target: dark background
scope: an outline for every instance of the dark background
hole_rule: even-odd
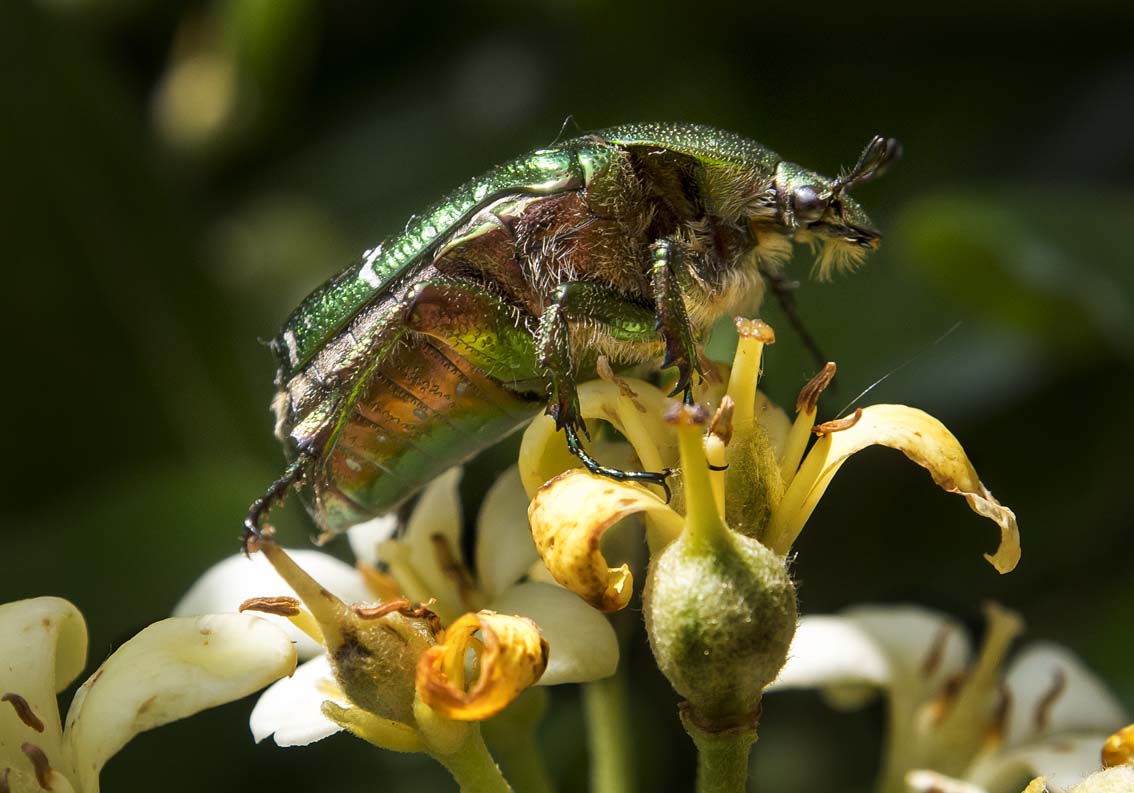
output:
[[[641,120],[698,121],[741,132],[823,173],[851,163],[874,132],[900,137],[907,158],[884,179],[857,192],[887,238],[860,273],[800,290],[801,311],[840,369],[842,388],[826,405],[830,414],[875,380],[908,361],[865,400],[917,404],[941,418],[964,443],[987,485],[1020,516],[1024,554],[1018,571],[1001,578],[979,556],[995,546],[995,530],[892,451],[865,452],[840,474],[796,547],[802,609],[817,614],[868,600],[938,605],[978,627],[981,602],[995,598],[1025,615],[1030,636],[1073,646],[1134,707],[1134,571],[1131,397],[1134,393],[1134,287],[1129,236],[1134,229],[1134,56],[1130,13],[1103,3],[942,4],[926,15],[889,0],[861,8],[812,4],[604,2],[597,0],[431,4],[241,0],[208,4],[119,0],[16,0],[0,4],[0,254],[3,258],[4,442],[0,601],[51,593],[72,599],[90,620],[91,668],[140,627],[165,615],[200,570],[235,549],[242,512],[282,466],[267,410],[274,364],[262,343],[304,294],[454,185],[500,161],[553,140],[569,114],[583,130]],[[103,773],[105,790],[410,790],[449,789],[443,772],[426,759],[375,752],[347,736],[289,751],[249,741],[246,701],[141,736]],[[761,788],[789,790],[866,789],[876,764],[882,709],[836,716],[812,693],[769,697],[753,759]],[[641,645],[627,653],[635,692],[639,781],[643,790],[689,789],[692,749],[676,724],[673,696]],[[563,687],[542,733],[564,790],[585,789],[585,750],[576,691]],[[813,367],[773,305],[764,314],[782,332],[766,363],[770,393],[786,405]],[[293,509],[278,520],[298,543],[308,529]],[[793,265],[802,278],[811,264],[804,250]]]

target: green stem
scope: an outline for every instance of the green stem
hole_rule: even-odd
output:
[[[716,732],[706,730],[694,722],[683,707],[682,720],[686,730],[698,748],[698,764],[696,793],[744,793],[747,784],[749,752],[757,737],[756,727],[738,727]]]
[[[512,793],[512,788],[504,777],[481,737],[480,730],[476,728],[457,750],[449,754],[434,754],[435,758],[448,770],[458,784],[462,793]]]
[[[481,725],[483,735],[493,755],[498,761],[510,781],[519,793],[554,793],[555,787],[546,767],[542,750],[536,739],[535,730],[542,717],[547,705],[547,688],[529,688],[509,708]]]
[[[628,688],[624,669],[620,667],[614,676],[585,684],[582,688],[590,754],[592,793],[631,793],[637,789],[634,781],[631,731],[628,716]]]

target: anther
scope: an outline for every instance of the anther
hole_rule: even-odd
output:
[[[713,416],[709,426],[709,433],[719,438],[726,447],[732,439],[733,427],[732,422],[735,404],[731,396],[725,395],[722,399],[719,407]]]
[[[1102,762],[1104,767],[1112,767],[1125,764],[1134,764],[1134,723],[1115,732],[1105,741],[1102,751]]]
[[[754,338],[763,344],[768,345],[774,344],[775,340],[775,333],[771,326],[759,319],[749,319],[741,317],[734,317],[734,323],[739,336],[743,338]]]
[[[833,420],[814,426],[811,431],[818,436],[823,436],[848,429],[856,425],[861,418],[863,413],[862,409],[858,408],[853,415],[842,419]]]
[[[1050,721],[1051,710],[1066,688],[1066,675],[1062,669],[1055,669],[1052,684],[1036,706],[1034,717],[1034,726],[1036,731],[1040,733],[1045,732]]]
[[[258,597],[247,599],[238,606],[238,612],[253,611],[289,618],[301,614],[301,601],[295,598],[287,596],[279,596],[275,597]]]
[[[833,380],[836,373],[836,364],[828,361],[819,372],[804,385],[799,394],[796,403],[796,413],[814,413],[817,408],[817,403],[820,396]]]
[[[44,729],[44,724],[36,715],[27,700],[21,696],[15,693],[9,692],[0,697],[0,701],[7,702],[12,705],[19,719],[27,726],[39,733],[42,733]]]

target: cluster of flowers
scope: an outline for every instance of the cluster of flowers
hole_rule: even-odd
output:
[[[606,615],[630,604],[635,583],[628,563],[612,568],[604,554],[602,537],[627,517],[641,515],[651,558],[641,599],[649,638],[658,665],[684,699],[681,718],[701,752],[703,774],[739,773],[739,780],[717,779],[718,789],[742,788],[762,696],[771,689],[818,687],[837,708],[861,707],[880,689],[888,698],[889,726],[879,793],[1014,793],[1035,776],[1026,791],[1134,791],[1134,726],[1115,732],[1129,718],[1108,691],[1068,651],[1046,644],[1025,649],[1002,671],[1022,622],[1003,607],[988,606],[988,632],[974,660],[963,630],[948,617],[913,607],[858,607],[838,616],[798,616],[789,551],[837,470],[855,452],[876,444],[898,449],[999,528],[999,546],[985,558],[1000,572],[1012,570],[1021,555],[1015,515],[990,496],[955,437],[936,419],[914,408],[890,404],[861,408],[848,418],[815,425],[818,399],[835,372],[832,364],[802,389],[793,420],[757,389],[764,349],[775,337],[764,323],[738,320],[739,346],[732,368],[710,365],[695,406],[674,405],[651,383],[616,377],[607,367],[578,390],[583,417],[611,425],[622,440],[596,448],[598,456],[651,470],[674,469],[672,493],[600,477],[578,468],[549,417],[537,418],[524,435],[518,466],[504,473],[487,495],[477,519],[474,565],[463,559],[457,469],[428,485],[400,537],[394,518],[381,518],[349,531],[354,567],[315,550],[286,551],[267,537],[250,561],[240,554],[220,563],[198,580],[169,620],[152,625],[117,650],[79,690],[64,723],[54,701],[86,663],[86,631],[81,614],[63,599],[39,598],[0,606],[0,730],[0,791],[97,791],[101,766],[135,734],[269,686],[252,712],[251,729],[257,742],[271,735],[280,746],[304,745],[344,730],[387,750],[428,753],[448,768],[463,790],[510,790],[485,743],[480,725],[499,723],[530,731],[532,686],[594,681],[615,673],[619,644]]]

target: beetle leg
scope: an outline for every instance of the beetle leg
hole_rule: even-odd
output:
[[[672,472],[668,469],[661,472],[637,471],[627,471],[602,465],[585,450],[576,431],[573,426],[568,425],[565,430],[568,449],[579,459],[590,473],[603,476],[618,481],[633,481],[648,484],[658,485],[664,490],[667,504],[671,499],[672,493],[667,481]]]
[[[676,366],[678,370],[677,381],[669,396],[675,396],[680,392],[686,404],[693,404],[692,379],[694,371],[703,379],[704,373],[701,369],[678,275],[681,266],[680,255],[675,242],[663,238],[651,246],[651,274],[656,312],[656,329],[662,336],[665,343],[665,355],[661,368]]]
[[[243,523],[244,529],[242,543],[246,555],[250,555],[256,548],[259,541],[270,528],[266,523],[267,514],[286,498],[289,489],[301,483],[306,473],[306,467],[310,460],[307,456],[301,455],[287,467],[282,475],[270,485],[264,495],[257,499],[251,504]]]
[[[542,314],[536,344],[539,363],[547,372],[550,388],[548,413],[556,420],[557,430],[571,425],[586,435],[586,429],[580,417],[576,388],[578,369],[574,359],[570,326],[574,323],[593,330],[597,337],[628,343],[657,343],[654,313],[647,307],[628,300],[611,287],[592,282],[574,281],[556,287],[555,298]]]

